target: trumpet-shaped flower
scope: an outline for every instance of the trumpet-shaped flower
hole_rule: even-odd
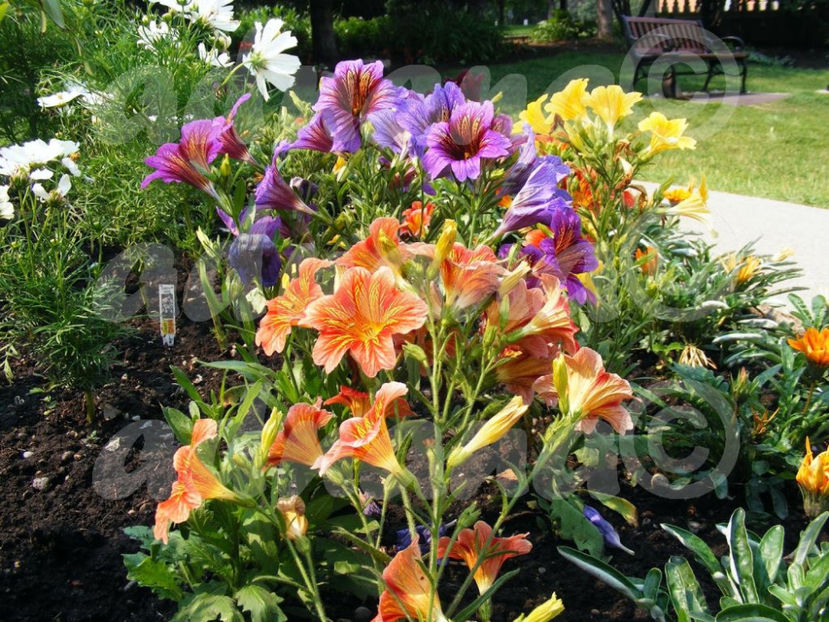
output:
[[[807,436],[806,441],[806,452],[796,476],[804,501],[804,510],[807,516],[815,517],[829,508],[829,449],[813,457],[810,441]]]
[[[496,159],[510,154],[513,147],[512,142],[505,136],[493,128],[494,112],[492,103],[488,101],[482,103],[468,102],[457,107],[453,110],[448,122],[439,122],[432,125],[427,136],[428,149],[423,157],[423,166],[433,179],[442,176],[448,168],[457,180],[462,182],[468,179],[477,179],[481,173],[482,160]]]
[[[559,116],[563,121],[580,120],[586,115],[586,107],[588,100],[588,96],[586,91],[588,83],[588,79],[584,78],[571,80],[563,90],[552,95],[549,102],[545,105],[545,109],[553,118]]]
[[[142,190],[155,180],[159,179],[166,183],[187,183],[217,198],[217,196],[212,184],[205,175],[211,163],[221,152],[222,146],[217,138],[216,131],[211,120],[197,120],[184,125],[181,130],[181,140],[177,143],[167,143],[158,148],[156,154],[145,159],[145,163],[156,170],[145,177],[141,185]]]
[[[383,77],[383,66],[381,60],[365,65],[362,60],[341,61],[336,65],[333,77],[323,77],[320,82],[320,92],[318,100],[312,109],[322,114],[328,128],[333,132],[333,151],[356,152],[361,146],[360,126],[363,121],[371,120],[374,113],[388,109],[395,109],[402,98],[403,91]]]
[[[497,264],[497,257],[489,247],[483,245],[473,249],[468,249],[457,241],[439,267],[444,294],[444,305],[460,309],[464,309],[472,305],[484,302],[498,289],[503,268]]]
[[[604,419],[620,434],[634,428],[629,412],[620,404],[625,400],[634,398],[629,383],[617,375],[606,372],[600,355],[592,349],[584,347],[573,355],[562,354],[553,362],[553,375],[540,380],[537,387],[538,393],[544,393],[546,389],[553,392],[558,398],[561,411],[578,419],[577,429],[590,434],[595,428],[599,419]]]
[[[546,102],[548,95],[544,94],[528,104],[526,109],[519,114],[519,119],[530,126],[534,134],[547,135],[551,132],[554,115],[544,114],[541,107]],[[521,126],[515,125],[514,132],[521,131]]]
[[[286,526],[286,535],[288,539],[293,540],[299,539],[305,535],[308,529],[308,521],[305,515],[305,504],[299,496],[294,495],[286,498],[280,498],[277,502],[276,507],[282,513]]]
[[[650,245],[644,250],[637,248],[635,251],[635,260],[639,263],[642,273],[648,276],[653,276],[656,274],[658,266],[658,252],[656,248]]]
[[[662,209],[662,213],[672,216],[684,216],[707,224],[709,211],[707,204],[708,192],[705,177],[703,175],[700,185],[698,189],[690,188],[690,192],[689,196],[678,203]]]
[[[318,436],[318,430],[327,424],[333,416],[331,412],[321,409],[321,399],[314,405],[303,403],[295,404],[289,409],[282,427],[269,450],[267,464],[272,466],[277,465],[286,460],[294,463],[312,466],[323,453]]]
[[[197,452],[198,446],[217,435],[217,422],[210,419],[199,419],[194,424],[190,444],[179,448],[174,456],[174,465],[177,475],[177,479],[172,486],[170,497],[157,506],[154,531],[155,538],[167,543],[170,524],[185,522],[191,511],[199,507],[205,499],[215,499],[236,500],[237,496],[223,485],[198,457]]]
[[[344,254],[335,261],[337,265],[346,268],[361,267],[373,272],[386,264],[396,271],[402,263],[411,258],[412,254],[400,241],[399,236],[400,223],[395,219],[390,217],[381,217],[374,220],[369,227],[369,236],[364,240],[357,242]]]
[[[816,327],[808,327],[802,336],[797,339],[789,339],[788,344],[796,350],[803,352],[809,362],[820,368],[829,368],[829,326],[819,331]]]
[[[393,403],[404,396],[408,390],[404,384],[397,382],[384,383],[377,392],[372,407],[361,417],[353,417],[343,422],[339,429],[339,438],[324,455],[317,458],[312,467],[319,470],[321,476],[336,462],[344,458],[352,458],[385,470],[396,476],[405,477],[405,470],[399,463],[394,453],[386,421],[386,416]]]
[[[564,611],[564,606],[562,601],[553,593],[550,599],[533,609],[533,611],[526,615],[522,615],[513,622],[548,622],[554,619]]]
[[[257,210],[290,210],[311,215],[315,212],[300,199],[288,183],[283,179],[277,167],[277,157],[275,154],[271,165],[267,167],[264,176],[257,186],[254,193]]]
[[[549,376],[554,356],[547,357],[530,354],[519,348],[515,350],[508,350],[499,362],[496,372],[496,379],[504,385],[508,391],[521,397],[525,404],[530,404],[534,397],[534,391],[540,380]],[[540,396],[551,406],[555,401],[555,394],[541,393]]]
[[[220,154],[226,154],[232,158],[250,163],[255,165],[256,161],[252,157],[247,146],[241,139],[236,131],[234,124],[234,120],[241,105],[251,98],[250,93],[246,93],[237,99],[227,117],[216,117],[213,121],[213,125],[216,133],[215,138],[218,142],[220,146]]]
[[[372,622],[396,622],[400,620],[431,620],[435,622],[449,622],[442,611],[437,594],[432,597],[432,585],[423,568],[418,536],[416,535],[409,546],[396,554],[382,574],[385,589],[380,596],[377,615]]]
[[[313,360],[318,365],[323,365],[327,373],[333,371],[348,351],[367,376],[374,378],[381,369],[393,369],[397,356],[394,346],[393,335],[404,334],[417,329],[425,322],[427,314],[427,304],[416,295],[397,289],[392,271],[385,266],[372,273],[361,267],[354,267],[346,271],[339,286],[333,295],[323,296],[309,305],[298,325],[316,329],[319,333],[313,352]]]
[[[455,543],[449,548],[451,541],[448,537],[440,538],[438,545],[438,555],[441,559],[446,557],[463,560],[471,571],[476,568],[473,577],[481,594],[485,593],[493,584],[502,566],[508,559],[521,555],[528,554],[532,549],[532,545],[527,539],[528,533],[521,534],[504,538],[492,536],[492,528],[483,521],[477,521],[472,529],[462,529]]]
[[[286,340],[293,327],[298,325],[310,303],[324,295],[322,289],[315,279],[317,271],[332,264],[327,260],[312,258],[307,258],[300,264],[298,277],[291,280],[286,287],[283,294],[273,299],[267,303],[267,312],[260,322],[255,341],[256,345],[263,347],[265,353],[269,356],[284,349]]]
[[[342,385],[338,394],[325,401],[323,405],[341,404],[347,407],[355,417],[361,417],[365,415],[371,407],[371,402],[369,394],[351,388],[347,386]],[[399,417],[405,417],[413,414],[406,400],[402,397],[387,404],[387,409],[386,416],[393,415]]]
[[[604,121],[611,134],[616,123],[622,118],[632,113],[633,106],[643,98],[640,92],[625,93],[620,86],[616,85],[602,86],[594,88],[588,96],[585,103]]]
[[[555,210],[568,208],[569,195],[558,187],[558,183],[569,173],[569,168],[560,160],[543,160],[531,173],[525,183],[513,199],[500,225],[495,232],[496,236],[544,222],[550,218]]]
[[[474,436],[461,447],[457,447],[450,452],[447,462],[448,468],[452,469],[466,461],[472,454],[489,445],[493,444],[502,438],[526,412],[528,407],[520,396],[515,396],[495,415],[484,423]]]
[[[648,157],[662,151],[674,149],[694,149],[696,145],[696,140],[683,135],[687,127],[687,119],[681,118],[669,120],[662,113],[654,111],[645,119],[639,122],[638,129],[642,132],[649,132],[651,136],[647,152]]]
[[[453,82],[448,82],[444,85],[436,84],[431,93],[424,97],[409,96],[398,111],[399,121],[402,127],[409,132],[412,137],[412,145],[415,155],[421,158],[427,147],[427,139],[429,131],[432,125],[439,122],[448,122],[454,110],[466,102],[466,98],[458,85]]]
[[[258,89],[265,100],[269,99],[267,83],[271,84],[280,91],[286,91],[294,85],[295,75],[301,65],[299,58],[282,52],[297,45],[297,40],[289,31],[281,32],[284,22],[280,19],[269,19],[264,26],[259,22],[255,22],[256,33],[249,53],[243,57],[242,63],[255,78]]]
[[[421,201],[414,201],[402,214],[402,218],[399,231],[415,238],[422,238],[428,233],[430,221],[435,208],[435,204],[431,202],[427,202],[425,207]]]

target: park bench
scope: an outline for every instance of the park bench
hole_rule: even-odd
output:
[[[624,33],[630,48],[630,53],[634,66],[633,79],[630,85],[631,89],[641,77],[645,77],[647,69],[657,62],[666,69],[662,79],[663,94],[674,99],[677,95],[676,75],[708,74],[702,90],[706,91],[713,76],[725,72],[722,61],[728,59],[738,69],[741,80],[740,93],[745,93],[748,54],[743,50],[744,44],[740,37],[730,36],[719,38],[704,30],[701,20],[687,20],[663,18],[622,16]],[[676,65],[685,65],[688,70],[678,71]]]

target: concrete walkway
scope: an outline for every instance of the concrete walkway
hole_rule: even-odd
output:
[[[749,242],[755,241],[755,249],[759,254],[774,255],[787,248],[795,252],[792,258],[803,271],[803,276],[790,282],[805,288],[799,295],[808,301],[815,295],[820,294],[829,297],[829,209],[824,209],[762,198],[757,198],[722,192],[710,191],[708,201],[711,229],[695,221],[683,219],[683,229],[698,231],[715,244],[717,252],[737,251]],[[786,296],[781,296],[778,302],[786,302]]]

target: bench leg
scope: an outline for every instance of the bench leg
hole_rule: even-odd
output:
[[[711,80],[715,72],[716,66],[716,61],[709,61],[708,64],[708,71],[706,79],[702,88],[702,92],[707,92]]]
[[[664,98],[677,99],[677,93],[676,74],[672,65],[664,74],[662,84],[662,90]]]
[[[741,88],[740,93],[745,95],[746,91],[746,86],[747,70],[748,68],[746,60],[740,60],[741,72]]]

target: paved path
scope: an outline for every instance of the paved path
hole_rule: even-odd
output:
[[[751,197],[722,192],[710,191],[708,205],[711,212],[710,216],[711,230],[694,221],[683,219],[683,229],[701,231],[716,247],[719,252],[736,251],[749,242],[756,240],[755,249],[760,254],[773,255],[786,248],[795,251],[792,260],[798,263],[804,275],[791,283],[807,288],[798,294],[808,301],[813,295],[822,294],[829,298],[829,210],[768,199]],[[779,301],[785,302],[785,295]]]

